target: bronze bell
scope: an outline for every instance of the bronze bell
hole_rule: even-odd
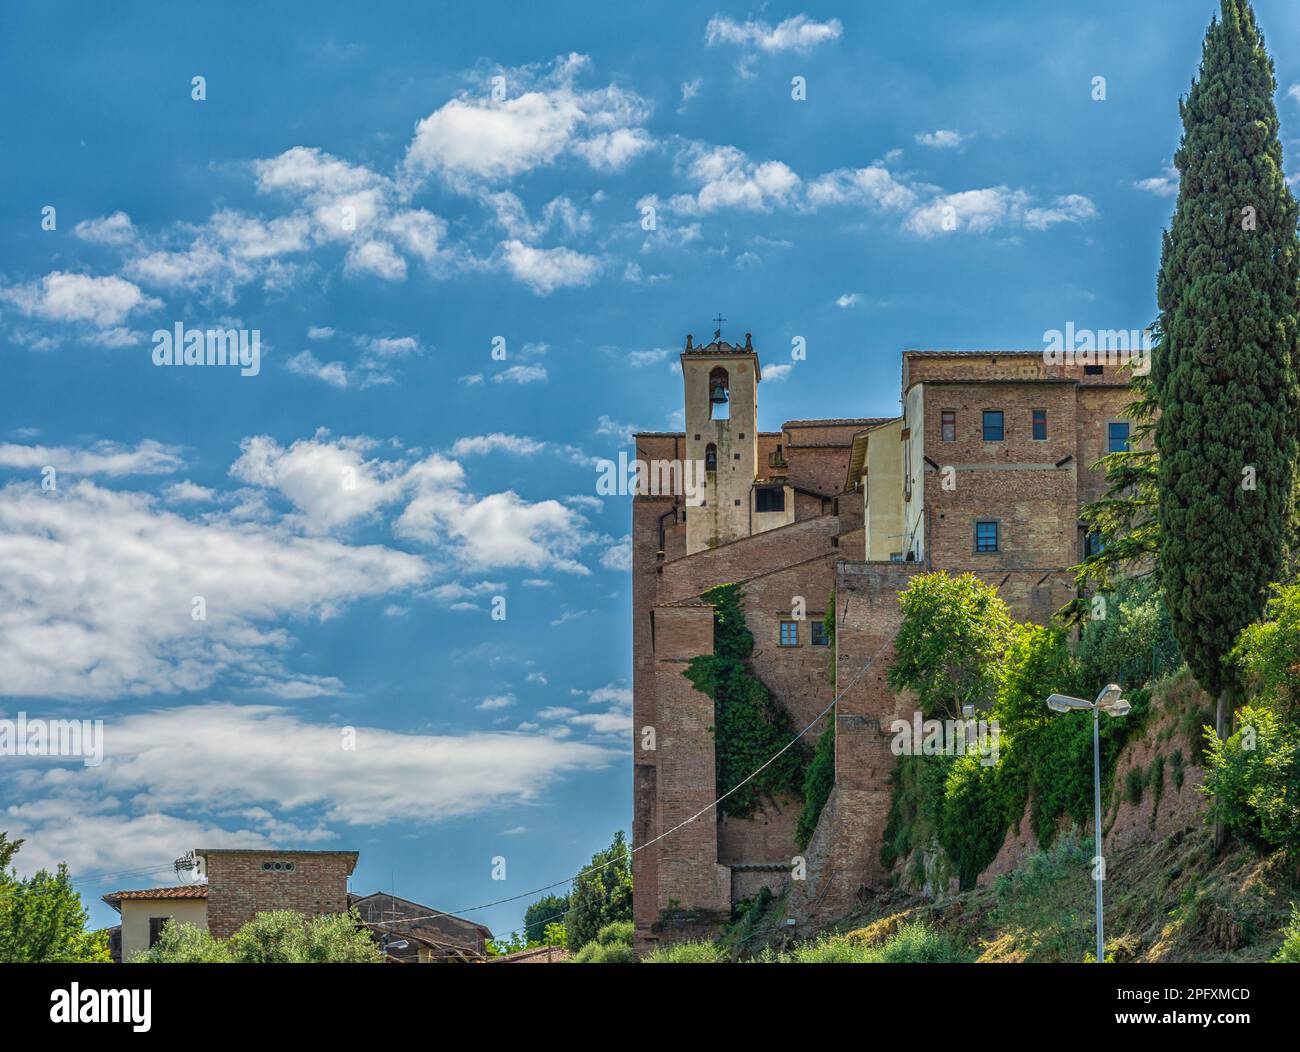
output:
[[[727,395],[726,388],[720,383],[714,386],[712,391],[711,400],[711,404],[723,404],[727,402]]]

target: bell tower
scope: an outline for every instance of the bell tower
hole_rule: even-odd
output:
[[[694,469],[695,489],[687,498],[686,525],[687,555],[751,535],[752,487],[756,477],[758,456],[756,390],[761,378],[759,360],[747,332],[743,347],[726,343],[718,330],[712,343],[696,347],[690,334],[680,359],[685,391],[685,456],[695,467],[686,469],[688,479]]]

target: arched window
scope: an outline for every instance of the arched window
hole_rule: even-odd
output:
[[[705,455],[705,462],[706,474],[714,474],[717,470],[717,448],[715,444],[709,443],[706,448]]]
[[[711,406],[711,420],[724,420],[729,419],[729,379],[727,371],[721,367],[715,367],[709,375],[709,398]]]

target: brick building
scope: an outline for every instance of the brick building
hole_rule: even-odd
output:
[[[638,947],[716,927],[729,916],[732,904],[767,886],[776,892],[791,883],[790,915],[804,925],[847,913],[859,891],[880,881],[879,848],[890,800],[889,722],[905,708],[884,683],[899,619],[898,594],[920,570],[971,571],[997,587],[1017,617],[1043,621],[1075,594],[1070,568],[1090,543],[1078,524],[1080,508],[1101,493],[1105,479],[1089,466],[1128,441],[1127,384],[1116,365],[1049,365],[1040,352],[904,352],[899,417],[785,421],[779,431],[758,431],[759,359],[748,334],[743,345],[687,343],[682,358],[686,430],[637,434],[636,456],[648,469],[633,503],[634,846],[650,845],[633,856]],[[723,582],[743,584],[745,617],[755,640],[752,667],[803,729],[836,697],[836,783],[805,856],[808,879],[790,882],[795,825],[803,801],[770,799],[748,820],[701,812],[728,788],[715,785],[712,699],[695,691],[682,672],[693,656],[713,652],[713,610],[700,594]],[[833,593],[836,598],[837,669],[819,625]],[[806,737],[813,743],[828,722],[822,720]]]

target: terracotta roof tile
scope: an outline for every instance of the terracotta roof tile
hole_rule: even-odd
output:
[[[102,897],[105,902],[117,910],[121,900],[204,899],[208,898],[208,885],[204,883],[172,886],[149,889],[125,890],[106,894]]]

